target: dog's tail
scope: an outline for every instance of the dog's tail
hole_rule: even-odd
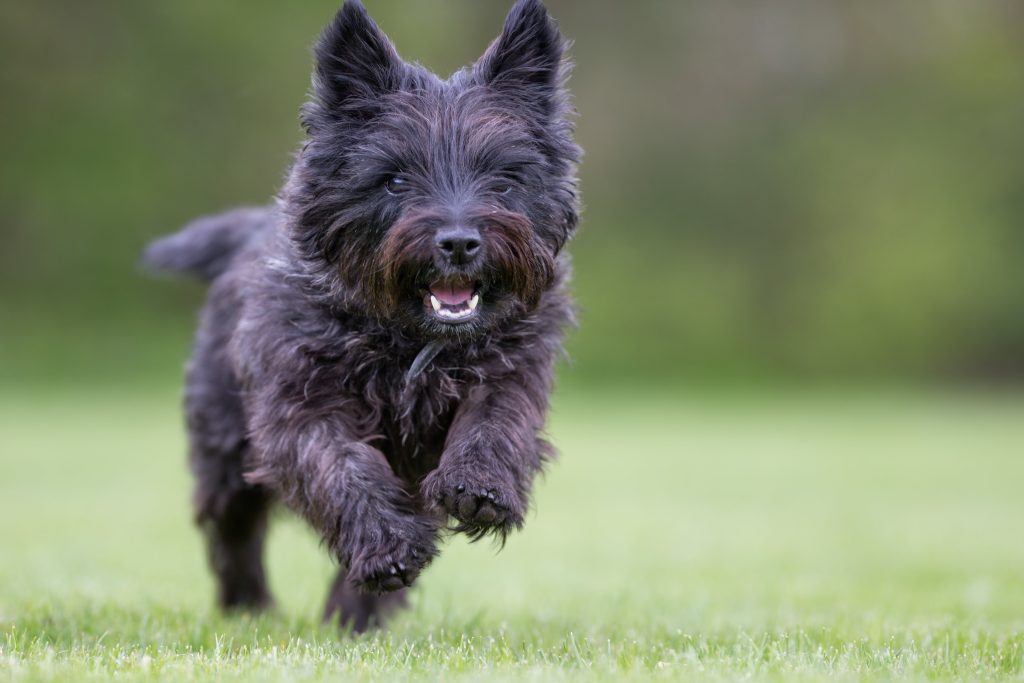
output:
[[[206,281],[211,281],[227,269],[236,255],[255,237],[273,223],[275,210],[271,207],[241,208],[210,216],[200,218],[188,224],[181,230],[152,242],[144,251],[141,262],[144,268],[150,270],[192,274]]]

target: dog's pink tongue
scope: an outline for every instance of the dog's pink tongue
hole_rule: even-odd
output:
[[[448,306],[456,306],[467,303],[474,293],[472,287],[457,286],[453,285],[440,283],[431,286],[430,291],[439,301]]]

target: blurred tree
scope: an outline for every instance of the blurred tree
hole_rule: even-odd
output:
[[[905,3],[804,0],[700,2],[550,0],[549,6],[575,44],[579,137],[588,154],[582,170],[587,214],[575,251],[584,329],[571,340],[577,377],[746,379],[784,376],[930,378],[968,374],[1024,379],[1024,191],[1024,5],[1008,0]],[[300,137],[296,113],[308,85],[309,45],[337,3],[208,2],[136,3],[125,0],[83,4],[57,0],[46,3],[7,3],[0,7],[0,150],[0,377],[142,376],[168,370],[168,358],[183,355],[200,288],[153,282],[135,272],[136,254],[148,239],[202,213],[270,198]],[[445,74],[477,57],[500,26],[507,2],[367,0],[368,7],[406,56]]]

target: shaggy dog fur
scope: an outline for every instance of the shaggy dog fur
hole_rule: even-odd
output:
[[[316,44],[312,95],[301,116],[307,135],[275,204],[204,218],[149,246],[144,261],[156,268],[197,274],[211,283],[187,373],[186,408],[197,517],[207,537],[222,607],[259,608],[271,602],[261,559],[269,505],[279,499],[310,522],[341,566],[324,612],[359,631],[380,620],[434,557],[443,530],[499,538],[522,525],[534,477],[553,453],[542,435],[555,361],[574,312],[565,289],[570,267],[562,250],[578,223],[576,166],[580,152],[572,137],[563,40],[540,0],[518,0],[500,35],[476,64],[442,80],[420,66],[406,63],[356,0],[347,1]]]

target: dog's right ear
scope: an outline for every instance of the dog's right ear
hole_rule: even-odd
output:
[[[310,119],[325,115],[331,118],[371,118],[378,109],[381,97],[398,89],[402,83],[405,65],[392,43],[371,18],[359,0],[346,0],[332,21],[324,30],[314,48],[315,62],[313,77],[313,91],[316,102],[315,111],[306,111],[303,117],[308,127],[315,127]]]
[[[518,0],[508,14],[501,34],[488,48],[475,67],[479,79],[490,87],[526,101],[547,114],[551,113],[564,98],[561,91],[567,71],[563,59],[565,43],[556,24],[551,18],[541,0]]]

